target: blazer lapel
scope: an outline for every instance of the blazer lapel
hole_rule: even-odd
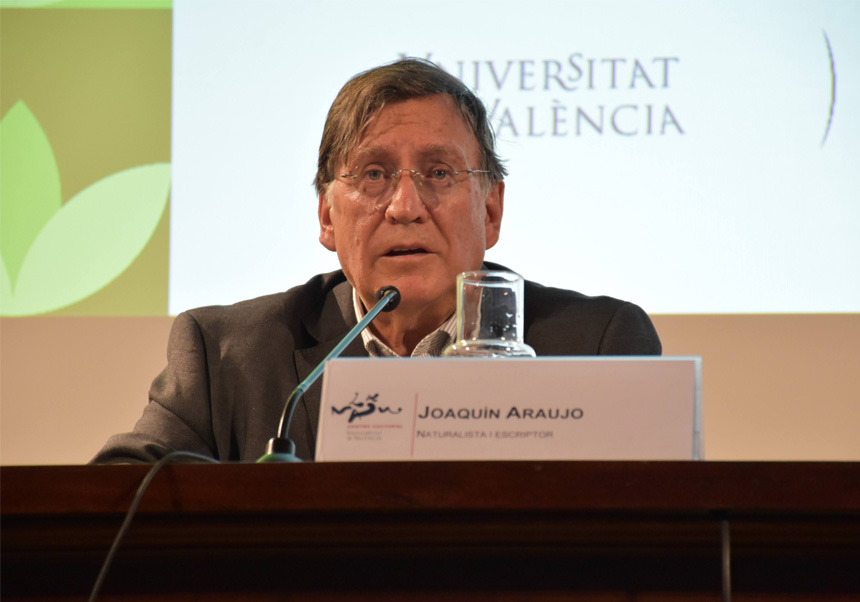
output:
[[[352,287],[347,281],[337,285],[327,296],[318,322],[305,324],[308,331],[318,344],[293,352],[298,382],[302,382],[325,358],[357,322],[352,303]],[[297,454],[301,457],[313,457],[315,448],[320,409],[322,378],[320,378],[305,392],[296,409],[290,430],[290,436],[297,444]],[[360,335],[349,344],[341,355],[345,357],[367,357]],[[307,447],[303,451],[300,447]]]

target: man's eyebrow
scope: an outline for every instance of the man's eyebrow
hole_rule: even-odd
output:
[[[349,163],[353,163],[362,159],[369,157],[375,158],[379,157],[386,158],[390,155],[386,150],[380,147],[371,146],[373,147],[366,147],[357,149],[350,153],[347,158]]]
[[[393,160],[392,153],[384,148],[375,146],[357,149],[350,153],[346,158],[345,164],[347,169],[355,169],[360,167],[369,163],[374,163],[389,162]]]
[[[361,157],[371,155],[388,154],[387,150],[382,147],[374,146],[367,146],[354,149],[350,155],[357,157]]]

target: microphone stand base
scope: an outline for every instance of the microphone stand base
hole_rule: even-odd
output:
[[[257,463],[287,463],[304,462],[295,455],[295,445],[291,440],[283,438],[276,437],[269,440],[266,449],[266,454],[257,460]]]
[[[305,461],[292,454],[284,454],[280,453],[278,454],[267,454],[258,459],[255,463],[301,463]]]

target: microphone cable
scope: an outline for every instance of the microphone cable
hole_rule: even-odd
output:
[[[140,483],[138,488],[123,522],[109,550],[90,594],[89,602],[95,602],[112,563],[122,542],[130,527],[136,512],[146,492],[157,473],[166,465],[178,459],[185,458],[211,463],[219,463],[216,459],[199,454],[185,451],[171,451],[152,466]]]

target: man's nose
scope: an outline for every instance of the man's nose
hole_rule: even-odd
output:
[[[424,222],[429,216],[429,211],[422,197],[422,187],[419,173],[409,169],[399,170],[393,180],[394,187],[385,214],[387,219],[397,223]]]

